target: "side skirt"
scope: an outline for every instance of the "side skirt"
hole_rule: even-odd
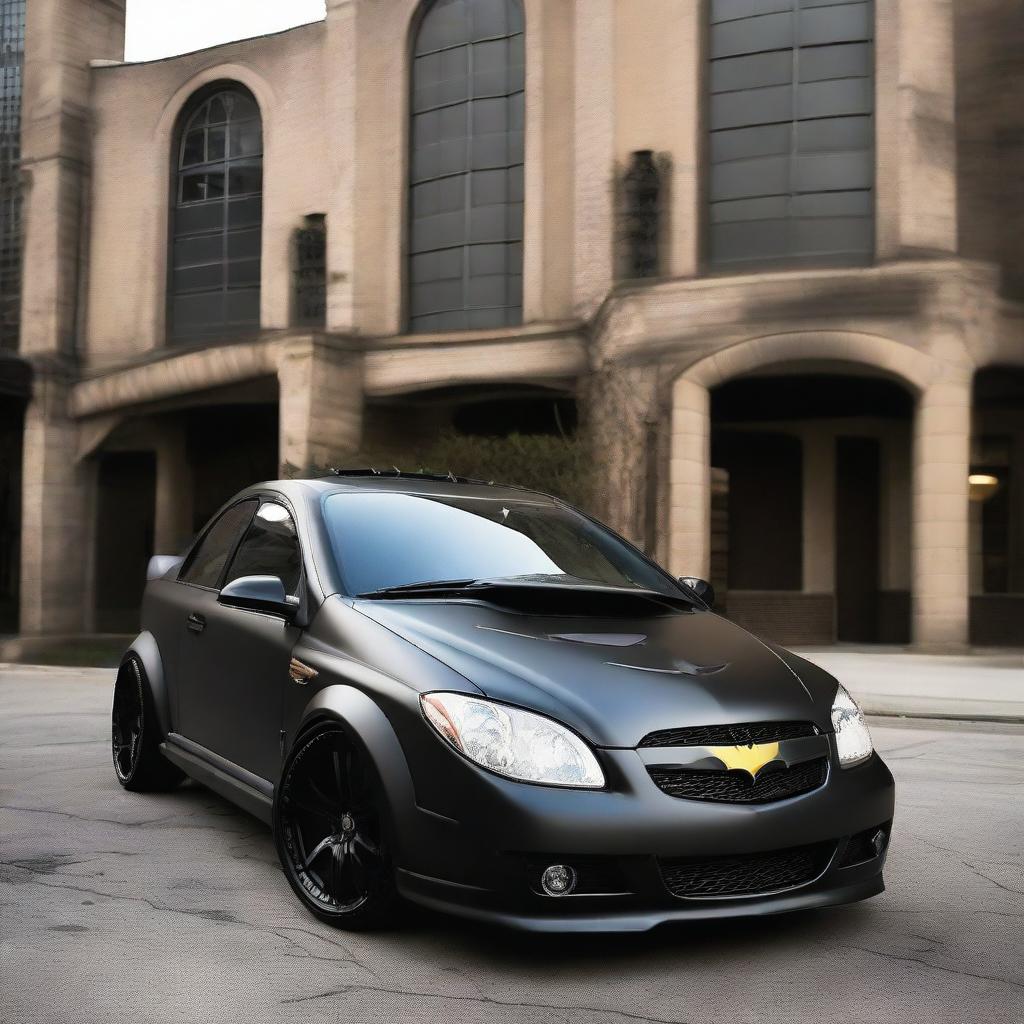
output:
[[[272,813],[274,788],[272,784],[183,736],[172,732],[159,747],[162,754],[194,780],[207,787],[269,825],[272,821]]]

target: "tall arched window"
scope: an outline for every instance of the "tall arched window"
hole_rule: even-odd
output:
[[[864,263],[874,254],[874,13],[872,0],[710,0],[710,61],[710,262],[716,269],[740,269],[746,266]]]
[[[169,311],[171,339],[181,342],[259,327],[262,196],[262,134],[259,110],[252,95],[240,85],[220,86],[199,93],[185,110],[176,142]]]
[[[408,316],[410,330],[419,332],[514,325],[522,320],[522,259],[524,123],[524,19],[521,0],[429,0],[414,38],[412,67]]]

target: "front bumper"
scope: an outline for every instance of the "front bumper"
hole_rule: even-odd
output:
[[[851,839],[882,828],[888,837],[895,802],[892,775],[877,754],[858,768],[840,770],[832,748],[827,783],[812,792],[767,804],[732,804],[679,799],[662,792],[652,782],[637,751],[604,749],[600,753],[610,787],[604,791],[564,790],[512,782],[479,769],[438,745],[445,759],[435,760],[428,776],[416,771],[417,810],[406,817],[399,838],[397,880],[400,891],[410,900],[440,910],[516,928],[535,931],[644,931],[664,922],[769,914],[854,902],[882,892],[885,854],[854,859]],[[736,895],[699,897],[673,895],[665,881],[666,862],[748,857],[805,847],[819,851],[819,866],[801,883]],[[581,876],[601,877],[600,892],[555,897],[543,895],[536,883],[540,867],[554,862],[581,866]]]

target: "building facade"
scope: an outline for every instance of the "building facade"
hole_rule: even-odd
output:
[[[729,615],[782,642],[910,642],[928,649],[1024,641],[1024,126],[1012,83],[1021,81],[1024,23],[1016,0],[329,0],[325,21],[160,61],[123,63],[123,0],[28,0],[22,162],[25,242],[20,357],[33,376],[23,429],[20,624],[27,635],[131,628],[147,554],[177,550],[224,498],[254,479],[349,461],[355,452],[400,448],[484,414],[527,432],[538,401],[574,407],[604,484],[595,511],[677,573],[711,576]]]

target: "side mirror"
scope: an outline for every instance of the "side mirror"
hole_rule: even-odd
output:
[[[299,598],[286,594],[283,583],[279,577],[266,575],[242,576],[225,585],[218,595],[218,602],[227,606],[263,612],[281,616],[287,620],[291,620],[299,609]]]
[[[714,606],[715,600],[715,594],[713,586],[708,582],[702,579],[695,577],[685,577],[679,577],[679,582],[690,590],[704,603],[710,608]]]
[[[177,572],[184,560],[179,556],[171,555],[155,555],[150,558],[147,566],[146,577],[147,581],[163,578],[171,572]]]

